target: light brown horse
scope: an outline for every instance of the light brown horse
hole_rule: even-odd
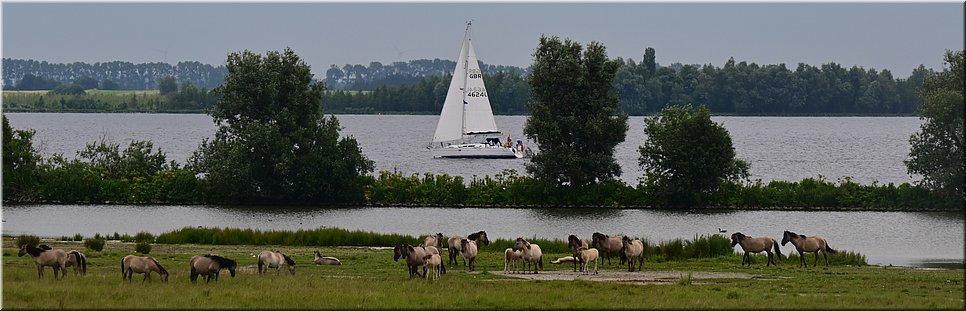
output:
[[[763,251],[767,253],[768,257],[768,262],[765,267],[775,264],[777,267],[777,264],[774,260],[774,256],[770,249],[773,248],[779,259],[783,259],[783,255],[779,247],[778,242],[771,238],[767,237],[757,237],[757,238],[745,235],[740,232],[735,232],[731,237],[732,242],[730,246],[740,245],[745,252],[740,266],[744,266],[746,259],[749,267],[751,266],[751,260],[750,253],[758,253]]]
[[[427,253],[425,248],[421,247],[416,247],[406,244],[402,244],[394,248],[393,260],[397,262],[399,258],[405,259],[407,264],[410,280],[414,277],[421,277],[418,270],[419,267],[424,265],[426,256],[431,254]]]
[[[122,280],[127,279],[130,283],[134,273],[141,273],[145,274],[144,278],[142,282],[149,280],[151,272],[157,272],[160,276],[162,282],[167,282],[169,274],[163,266],[157,261],[154,258],[146,256],[141,256],[129,255],[122,258]]]
[[[190,270],[190,279],[192,283],[196,283],[198,275],[204,275],[206,278],[206,283],[209,283],[212,278],[217,282],[221,269],[228,269],[230,273],[231,277],[235,277],[236,272],[235,271],[237,265],[235,261],[230,259],[225,258],[218,255],[207,254],[203,256],[194,256],[189,260]]]
[[[327,257],[329,256],[323,257],[321,254],[317,249],[314,253],[315,257],[314,258],[314,263],[317,265],[342,265],[341,261],[338,259],[334,257]]]
[[[73,266],[74,273],[79,273],[82,275],[86,275],[87,267],[87,263],[86,256],[82,253],[78,251],[72,250],[68,252],[68,258],[66,266],[70,267]]]
[[[572,252],[572,258],[578,258],[578,253],[581,248],[585,249],[590,248],[589,243],[585,240],[581,240],[575,235],[568,235],[568,245]],[[574,267],[573,272],[577,272],[578,261],[574,261]]]
[[[424,239],[424,243],[422,245],[423,247],[430,246],[436,247],[439,250],[443,249],[442,248],[442,243],[443,237],[442,233],[436,233],[438,234],[428,236]]]
[[[644,261],[645,248],[643,242],[637,239],[632,240],[625,235],[622,239],[622,245],[621,252],[625,259],[628,265],[628,272],[634,272],[633,266],[636,260],[638,263],[638,271],[641,271]]]
[[[592,235],[592,246],[596,247],[599,251],[605,255],[608,261],[609,266],[611,263],[611,253],[617,253],[620,258],[619,264],[624,264],[624,256],[621,250],[623,246],[622,243],[623,235],[618,235],[613,237],[597,232]]]
[[[65,251],[58,249],[49,249],[39,248],[28,245],[22,245],[19,250],[18,257],[22,257],[26,254],[30,254],[37,266],[38,270],[38,277],[42,279],[43,277],[45,266],[51,266],[54,272],[55,279],[58,279],[58,273],[60,273],[60,278],[66,278],[67,271],[66,266],[68,256]]]
[[[261,252],[258,256],[257,264],[259,273],[262,276],[270,268],[276,268],[276,274],[280,273],[279,270],[282,265],[286,265],[291,274],[295,276],[296,263],[288,256],[280,252],[266,251]]]
[[[837,253],[837,251],[829,247],[825,238],[818,236],[812,236],[808,237],[784,230],[782,244],[783,246],[790,242],[795,246],[799,253],[800,257],[800,267],[804,267],[807,266],[804,256],[804,252],[815,252],[815,259],[813,263],[813,267],[817,266],[818,256],[818,252],[821,251],[825,260],[827,268],[829,266],[828,253]]]
[[[538,268],[543,271],[543,256],[542,251],[539,245],[530,243],[521,237],[516,239],[516,240],[512,248],[515,251],[520,250],[522,253],[522,258],[524,262],[524,272],[528,271],[528,266],[533,265],[533,273],[537,274]]]
[[[489,241],[485,231],[480,231],[475,233],[471,234],[467,237],[463,237],[458,235],[451,236],[447,241],[447,248],[449,255],[449,259],[446,263],[458,264],[457,258],[461,252],[461,239],[467,239],[476,241],[478,244],[482,243],[482,245],[489,245]],[[464,257],[463,262],[464,266],[466,263]]]

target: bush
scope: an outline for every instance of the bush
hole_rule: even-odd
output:
[[[152,248],[151,244],[147,242],[138,242],[135,246],[135,251],[139,253],[145,254],[149,254]]]
[[[78,233],[79,234],[75,234],[73,238],[73,241],[81,241],[83,240],[83,236],[82,235]]]
[[[84,244],[86,248],[95,251],[102,251],[106,241],[104,239],[100,238],[91,238],[93,239],[88,239],[84,240]]]
[[[17,238],[16,242],[16,246],[19,248],[23,247],[25,245],[32,246],[30,247],[34,247],[38,246],[40,241],[39,237],[32,235],[22,235]]]

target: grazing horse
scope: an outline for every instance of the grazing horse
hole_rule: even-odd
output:
[[[609,265],[611,264],[611,253],[617,253],[620,258],[619,264],[624,264],[624,256],[621,250],[623,246],[622,243],[623,236],[619,235],[611,237],[598,232],[595,232],[592,236],[592,246],[598,248],[601,252],[605,254]]]
[[[290,257],[280,252],[266,251],[259,253],[257,262],[259,274],[262,275],[270,268],[275,268],[278,275],[281,265],[286,265],[291,274],[295,275],[296,263]]]
[[[134,273],[141,273],[145,274],[144,278],[142,282],[149,280],[151,272],[157,272],[160,276],[162,282],[167,282],[169,274],[167,270],[157,262],[153,257],[129,255],[122,258],[122,280],[127,279],[130,283]]]
[[[218,281],[220,270],[225,269],[229,270],[231,277],[235,277],[235,270],[237,265],[235,261],[230,259],[225,258],[218,255],[207,254],[203,256],[193,256],[190,260],[190,279],[192,283],[196,283],[197,277],[200,275],[205,275],[207,284],[213,277],[215,281]]]
[[[477,243],[482,243],[482,245],[489,245],[489,241],[485,231],[481,231],[471,234],[467,237],[464,237],[456,235],[450,237],[447,242],[448,247],[449,259],[447,263],[457,264],[457,258],[461,252],[461,239],[467,239],[477,241]],[[463,262],[464,266],[466,263],[464,257]]]
[[[581,240],[575,235],[568,235],[568,245],[572,252],[572,256],[577,259],[579,249],[583,248],[586,249],[590,247],[589,243],[585,240]],[[576,272],[578,263],[577,261],[574,261],[574,272]]]
[[[837,251],[829,247],[825,238],[818,236],[812,236],[808,237],[784,230],[782,244],[783,246],[790,242],[795,246],[799,253],[800,257],[800,267],[807,267],[804,256],[804,252],[815,252],[815,259],[813,263],[813,267],[817,266],[818,256],[818,252],[821,251],[825,260],[827,268],[829,266],[828,253],[837,253]]]
[[[41,247],[40,248],[27,245],[22,245],[19,250],[18,257],[22,257],[26,254],[30,255],[36,264],[38,269],[38,277],[43,278],[45,266],[51,266],[54,272],[55,279],[58,279],[58,272],[61,278],[66,278],[67,269],[66,268],[66,264],[68,260],[68,255],[65,251],[58,249],[53,249]]]
[[[633,272],[633,266],[635,259],[639,262],[637,270],[641,272],[644,261],[644,255],[645,249],[642,241],[637,239],[631,240],[629,237],[625,236],[622,239],[622,246],[621,253],[625,258],[627,262],[628,266],[628,272]]]
[[[426,249],[422,247],[414,247],[407,244],[403,244],[394,248],[394,253],[393,260],[397,262],[399,258],[405,259],[407,264],[410,278],[411,280],[414,276],[419,277],[420,275],[417,267],[425,265],[424,258],[428,255],[433,255],[426,252]]]
[[[82,252],[72,250],[68,252],[68,258],[66,264],[67,267],[73,266],[74,273],[79,273],[82,275],[86,275],[87,267],[87,262],[86,257]]]
[[[535,275],[539,264],[539,270],[543,270],[543,264],[542,251],[539,245],[530,243],[521,237],[516,239],[513,248],[514,251],[518,250],[522,251],[522,258],[524,261],[524,271],[528,271],[528,265],[532,264],[534,273]]]
[[[731,247],[740,244],[745,253],[742,259],[741,265],[744,266],[745,261],[747,260],[748,266],[751,267],[751,258],[749,253],[758,253],[763,251],[767,253],[768,257],[768,262],[765,267],[773,264],[777,266],[773,254],[770,249],[773,248],[779,259],[783,259],[783,255],[779,247],[778,242],[771,238],[763,237],[754,238],[750,236],[745,235],[740,232],[735,232],[731,237],[732,242]]]
[[[342,265],[341,261],[338,259],[334,257],[323,257],[317,249],[314,253],[315,257],[314,258],[314,263],[317,265]]]

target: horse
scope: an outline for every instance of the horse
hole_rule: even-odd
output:
[[[190,270],[190,279],[192,283],[196,283],[197,277],[203,274],[206,278],[206,283],[209,283],[213,276],[215,281],[218,281],[220,270],[225,269],[229,270],[231,277],[235,277],[236,272],[235,271],[237,265],[235,261],[230,259],[225,258],[218,255],[208,254],[202,256],[194,256],[189,260]]]
[[[578,250],[578,257],[577,257],[580,262],[581,270],[584,274],[589,275],[589,262],[592,261],[595,263],[595,270],[594,275],[598,274],[599,251],[595,248],[586,249],[588,248],[582,248]]]
[[[334,257],[323,257],[317,249],[314,253],[315,257],[314,258],[314,263],[317,265],[342,265],[341,261],[338,259]]]
[[[462,257],[470,262],[466,265],[464,265],[464,268],[469,267],[469,271],[475,271],[475,262],[478,251],[477,242],[473,240],[466,239],[461,240]]]
[[[66,278],[67,271],[66,266],[68,259],[68,254],[64,251],[59,249],[41,248],[35,247],[28,245],[22,245],[19,250],[18,257],[22,257],[26,254],[30,255],[36,264],[38,269],[38,277],[42,279],[43,278],[45,266],[51,266],[54,272],[55,279],[58,279],[58,273],[60,273],[60,278]]]
[[[538,265],[540,270],[543,270],[543,264],[542,251],[539,245],[530,243],[521,237],[516,239],[513,248],[514,251],[518,250],[522,250],[522,258],[524,261],[524,271],[527,271],[528,264],[532,264],[534,269],[534,274],[536,274]]]
[[[750,236],[745,235],[740,232],[737,232],[731,235],[731,247],[740,244],[745,253],[742,259],[741,267],[744,266],[746,259],[750,268],[751,264],[751,258],[749,253],[758,253],[763,251],[767,253],[768,257],[768,262],[765,267],[773,264],[777,266],[777,263],[774,261],[773,254],[769,249],[773,248],[779,259],[783,259],[783,255],[779,247],[778,242],[771,238],[763,237],[754,238]]]
[[[418,277],[421,276],[417,267],[425,265],[424,256],[433,255],[426,252],[425,248],[412,246],[407,244],[402,244],[394,248],[394,253],[393,260],[396,261],[400,258],[406,259],[409,275],[411,280],[414,276]]]
[[[431,235],[427,236],[424,240],[423,247],[430,246],[436,247],[438,249],[442,249],[442,243],[443,237],[442,233],[438,233],[435,235]]]
[[[575,235],[568,235],[568,246],[572,251],[572,256],[577,259],[579,249],[584,248],[589,248],[589,243],[585,240],[581,240]],[[574,272],[576,272],[578,263],[577,261],[574,261]]]
[[[624,257],[622,252],[619,251],[622,249],[622,240],[623,236],[619,235],[611,237],[595,231],[592,236],[592,246],[598,248],[600,252],[603,252],[606,256],[609,266],[611,263],[611,253],[617,253],[620,258],[619,264],[624,264]]]
[[[67,252],[68,258],[66,264],[67,268],[73,266],[74,273],[79,273],[82,275],[86,275],[87,267],[87,263],[86,256],[82,253],[78,251],[72,250]]]
[[[645,249],[642,241],[637,239],[633,240],[626,236],[622,237],[622,244],[621,253],[625,258],[627,262],[628,266],[628,272],[633,272],[633,265],[636,258],[639,263],[637,270],[641,272],[644,261],[644,253]]]
[[[426,279],[429,279],[431,272],[436,272],[432,279],[436,280],[439,279],[442,263],[441,258],[439,254],[429,254],[423,257],[424,265],[423,272]]]
[[[456,235],[450,237],[447,242],[448,247],[449,259],[447,263],[457,264],[457,258],[461,252],[461,240],[466,239],[473,240],[484,245],[489,245],[489,241],[485,231],[481,231],[471,234],[467,237],[464,237]],[[464,266],[466,263],[464,257],[463,262]]]
[[[505,251],[505,261],[504,272],[509,272],[510,265],[512,264],[513,268],[513,272],[518,272],[518,262],[522,257],[522,251],[515,251],[511,248],[507,248]]]
[[[160,276],[162,282],[167,282],[169,274],[167,270],[160,265],[161,264],[152,257],[144,256],[128,255],[122,258],[122,280],[127,279],[130,283],[134,273],[141,273],[145,274],[144,278],[142,282],[149,280],[151,272],[157,272]]]
[[[784,231],[782,243],[783,246],[790,242],[795,246],[799,253],[800,257],[800,267],[807,267],[804,256],[804,252],[815,252],[815,259],[813,263],[813,267],[817,266],[818,256],[818,252],[821,251],[826,263],[826,267],[829,267],[828,253],[837,253],[837,251],[829,247],[825,238],[818,236],[805,237],[805,235],[801,235],[788,231]]]
[[[294,276],[296,267],[296,262],[286,255],[280,252],[266,251],[259,253],[257,262],[259,274],[262,275],[270,268],[275,268],[278,275],[281,265],[286,265],[290,273]]]

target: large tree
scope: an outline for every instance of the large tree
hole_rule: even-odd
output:
[[[618,62],[607,57],[606,48],[598,42],[589,43],[585,52],[579,43],[568,40],[562,41],[557,37],[542,36],[535,52],[529,81],[531,97],[527,107],[531,115],[527,120],[524,131],[527,137],[539,145],[539,153],[534,154],[526,170],[539,180],[555,184],[584,185],[611,179],[621,174],[621,169],[613,157],[615,147],[625,139],[627,128],[627,115],[618,111],[618,98],[611,92],[614,78],[619,66]]]
[[[644,183],[656,203],[678,206],[692,206],[706,203],[708,198],[725,183],[747,178],[749,164],[736,158],[730,135],[724,127],[712,121],[710,110],[703,106],[697,109],[689,105],[667,107],[656,116],[645,119],[644,131],[647,139],[640,149],[639,163],[644,172]]]
[[[191,167],[203,174],[209,201],[254,203],[295,203],[344,202],[361,200],[363,193],[361,176],[372,171],[373,163],[362,154],[355,138],[339,138],[340,124],[334,117],[325,117],[321,109],[321,101],[324,85],[320,82],[313,82],[309,67],[288,47],[284,52],[268,52],[264,57],[249,51],[229,54],[227,62],[228,74],[223,85],[216,90],[222,96],[210,114],[219,127],[214,139],[204,141],[190,161]]]
[[[921,105],[919,109],[921,118],[926,120],[918,133],[913,134],[910,140],[910,159],[905,162],[909,173],[923,175],[922,185],[961,202],[966,199],[964,195],[964,172],[966,168],[964,161],[964,78],[966,74],[966,61],[964,57],[965,51],[947,51],[945,55],[947,66],[942,72],[925,79],[920,95]]]
[[[4,200],[25,200],[34,195],[34,190],[38,180],[38,167],[41,157],[32,144],[32,139],[36,131],[31,130],[16,130],[11,127],[5,114],[2,118],[2,187]]]

